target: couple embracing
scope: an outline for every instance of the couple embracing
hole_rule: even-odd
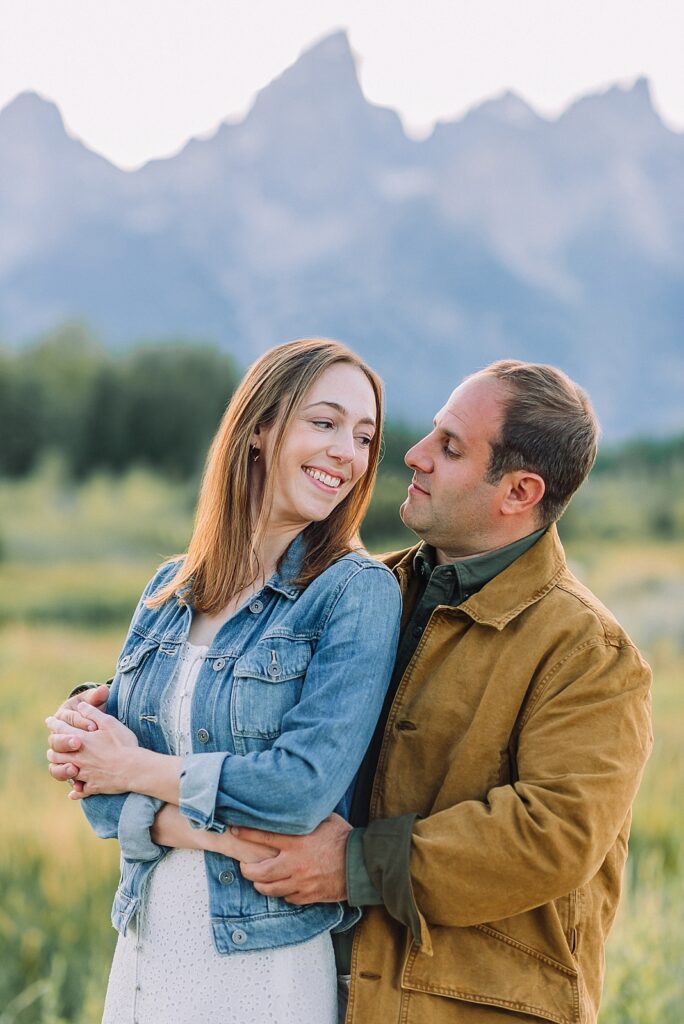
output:
[[[109,1024],[450,1024],[593,1024],[602,986],[604,941],[617,909],[633,799],[651,746],[649,668],[608,610],[568,571],[555,524],[596,458],[598,425],[586,394],[557,368],[514,361],[496,362],[461,382],[436,415],[432,430],[405,455],[413,476],[400,518],[420,538],[417,546],[374,560],[362,548],[358,534],[372,494],[381,447],[382,385],[376,374],[352,351],[333,341],[309,338],[272,349],[251,367],[229,404],[209,452],[187,554],[162,565],[140,598],[110,687],[82,684],[49,720],[51,775],[69,782],[96,834],[120,843],[122,872],[112,912],[119,935],[102,1019]]]

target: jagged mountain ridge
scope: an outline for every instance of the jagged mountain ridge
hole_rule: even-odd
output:
[[[0,112],[0,338],[19,342],[71,315],[86,318],[114,345],[136,337],[185,334],[214,339],[245,363],[272,344],[311,332],[344,338],[371,360],[387,380],[390,413],[418,422],[431,415],[444,399],[445,384],[493,358],[507,355],[556,362],[578,377],[594,394],[608,434],[674,429],[682,424],[684,267],[684,137],[666,129],[653,109],[646,81],[581,99],[556,121],[543,120],[513,93],[486,102],[459,121],[440,124],[423,143],[407,138],[395,113],[365,101],[345,34],[335,33],[310,50],[261,92],[242,123],[225,123],[211,139],[190,141],[175,157],[152,161],[136,172],[121,171],[66,134],[56,106],[26,93]]]

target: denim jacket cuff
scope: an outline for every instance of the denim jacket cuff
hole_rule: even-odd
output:
[[[180,795],[179,810],[189,821],[193,828],[221,833],[225,831],[226,825],[215,818],[215,810],[223,766],[226,759],[231,755],[224,752],[187,755],[183,760],[180,776]]]
[[[157,812],[163,805],[163,801],[149,796],[136,793],[129,793],[123,805],[119,821],[118,832],[119,843],[123,857],[130,861],[156,861],[163,849],[152,840],[150,830]]]

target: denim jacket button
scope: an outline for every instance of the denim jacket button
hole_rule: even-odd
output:
[[[210,735],[207,729],[203,728],[200,728],[197,733],[198,740],[202,743],[206,743],[210,740]]]
[[[262,600],[257,599],[250,603],[249,608],[250,611],[255,614],[259,614],[263,609],[264,606]]]
[[[280,676],[280,667],[276,664],[270,664],[267,670],[269,675],[274,678]]]
[[[221,885],[227,885],[231,884],[235,881],[235,877],[234,873],[230,870],[224,870],[219,874],[218,879]]]
[[[234,943],[238,945],[241,945],[245,943],[247,939],[247,936],[245,932],[239,929],[235,929],[232,933],[231,937]]]
[[[225,666],[226,662],[224,658],[216,658],[213,663],[213,670],[217,672],[222,670]]]

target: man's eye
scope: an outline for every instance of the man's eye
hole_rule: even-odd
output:
[[[444,453],[450,458],[456,458],[460,457],[460,453],[450,448],[449,445],[445,445],[443,448]]]

